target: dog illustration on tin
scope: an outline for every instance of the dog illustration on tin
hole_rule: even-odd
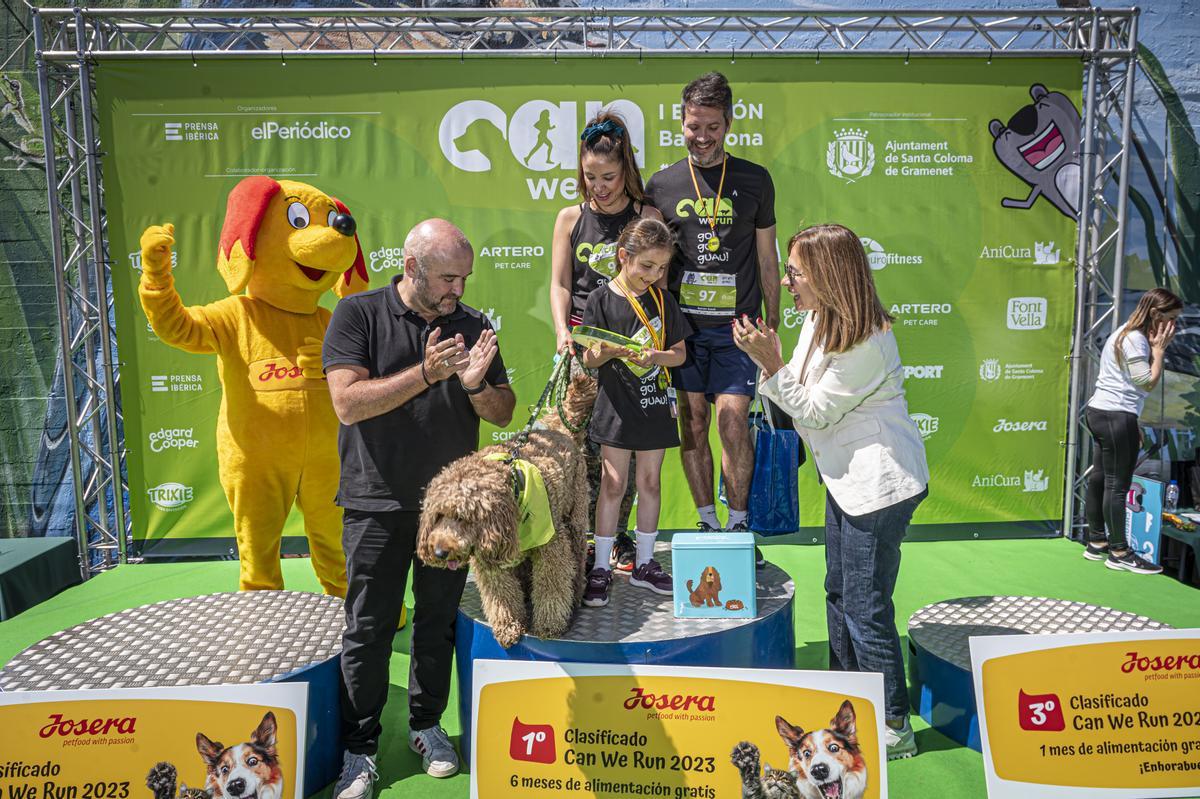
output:
[[[1062,213],[1073,220],[1077,218],[1081,179],[1080,166],[1081,116],[1072,101],[1062,93],[1049,91],[1041,83],[1030,86],[1031,102],[1015,112],[1006,125],[998,119],[991,120],[988,127],[992,137],[995,155],[1004,166],[1030,186],[1030,192],[1024,200],[1004,198],[1001,204],[1007,208],[1030,209],[1039,197],[1043,197]]]
[[[198,731],[196,735],[197,748],[206,766],[205,791],[214,799],[283,799],[284,779],[276,748],[277,725],[274,714],[268,711],[246,742],[227,747]]]
[[[767,768],[759,774],[760,750],[755,744],[743,740],[732,750],[731,761],[738,770],[742,781],[742,799],[862,799],[868,784],[868,768],[857,739],[855,710],[851,701],[845,699],[827,727],[806,732],[801,727],[792,725],[781,716],[776,716],[776,730],[788,749],[789,759],[787,773]],[[780,774],[789,774],[793,781],[794,792],[780,786]]]
[[[687,580],[686,585],[689,595],[690,604],[694,607],[720,607],[722,604],[719,596],[722,586],[719,572],[715,567],[708,565],[702,571],[698,583],[694,589],[692,580]]]

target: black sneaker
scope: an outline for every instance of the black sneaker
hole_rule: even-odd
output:
[[[1089,541],[1086,545],[1083,553],[1083,557],[1089,560],[1096,561],[1101,561],[1106,559],[1108,555],[1108,546],[1107,542],[1103,542],[1105,546],[1099,546]]]
[[[718,529],[710,525],[704,521],[699,521],[696,526],[697,526],[699,532],[705,533],[710,532],[716,532]]]
[[[673,589],[672,577],[662,569],[660,564],[656,560],[652,559],[633,570],[629,583],[631,586],[642,587],[662,595],[673,595]]]
[[[632,537],[626,532],[622,531],[617,533],[613,549],[613,565],[615,569],[625,572],[632,572],[636,559],[636,545]]]
[[[1107,568],[1115,570],[1123,570],[1139,574],[1157,574],[1163,571],[1162,566],[1157,566],[1147,561],[1130,549],[1118,556],[1114,553],[1109,553],[1105,562]]]
[[[605,607],[609,602],[609,595],[612,582],[612,571],[608,569],[596,568],[589,572],[582,604],[587,607]]]

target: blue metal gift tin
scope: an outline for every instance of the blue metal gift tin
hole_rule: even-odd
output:
[[[754,618],[757,614],[753,533],[713,532],[709,533],[676,533],[671,541],[674,606],[674,615],[678,618]]]

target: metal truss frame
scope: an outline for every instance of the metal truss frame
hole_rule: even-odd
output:
[[[1062,534],[1079,539],[1087,533],[1084,512],[1087,479],[1091,470],[1092,441],[1084,420],[1083,391],[1094,383],[1104,342],[1120,326],[1121,300],[1124,291],[1129,177],[1130,162],[1135,156],[1131,129],[1137,61],[1137,11],[1123,32],[1095,26],[1088,33],[1097,37],[1124,35],[1113,43],[1095,42],[1098,54],[1087,62],[1084,90],[1083,139],[1081,150],[1081,197],[1076,256],[1076,302],[1068,412],[1065,492]],[[1107,54],[1114,44],[1128,52],[1121,56]]]
[[[551,58],[728,55],[732,58],[782,55],[1005,58],[1057,56],[1080,59],[1085,69],[1081,223],[1076,245],[1077,299],[1073,341],[1063,531],[1072,534],[1088,455],[1080,419],[1080,393],[1098,363],[1100,332],[1116,326],[1123,279],[1133,81],[1136,71],[1138,9],[955,10],[906,10],[489,9],[485,10],[368,8],[338,9],[232,8],[150,9],[34,9],[34,34],[50,211],[52,253],[59,310],[78,537],[84,574],[88,575],[128,560],[130,534],[110,277],[112,262],[108,251],[92,67],[105,59],[288,59],[334,57],[547,57]]]

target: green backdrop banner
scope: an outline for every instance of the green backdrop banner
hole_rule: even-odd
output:
[[[564,59],[454,59],[239,61],[101,62],[97,74],[130,491],[135,538],[147,554],[224,551],[232,542],[231,516],[217,479],[214,436],[220,393],[214,357],[186,354],[156,340],[137,300],[139,234],[147,224],[176,224],[177,286],[186,304],[205,304],[226,295],[214,263],[227,193],[243,176],[261,174],[309,182],[345,201],[356,218],[373,286],[398,274],[407,229],[423,218],[442,215],[463,227],[477,251],[465,301],[489,313],[519,400],[513,426],[482,431],[482,444],[503,441],[520,425],[548,375],[555,340],[547,306],[552,226],[558,209],[576,200],[577,135],[588,117],[607,104],[626,115],[645,177],[684,156],[677,101],[682,84],[710,68],[727,73],[737,98],[728,149],[769,168],[776,184],[780,242],[802,226],[830,220],[846,224],[862,236],[883,301],[895,315],[910,411],[923,431],[932,475],[929,498],[918,511],[911,534],[916,538],[1050,535],[1061,517],[1070,337],[1074,305],[1073,208],[1078,192],[1080,67],[1069,60],[887,59]],[[692,529],[697,518],[676,455],[669,454],[664,471],[662,529]],[[803,540],[819,540],[824,511],[823,490],[807,465],[801,472]],[[781,322],[789,353],[801,320],[789,309]],[[303,535],[295,513],[286,535]]]

